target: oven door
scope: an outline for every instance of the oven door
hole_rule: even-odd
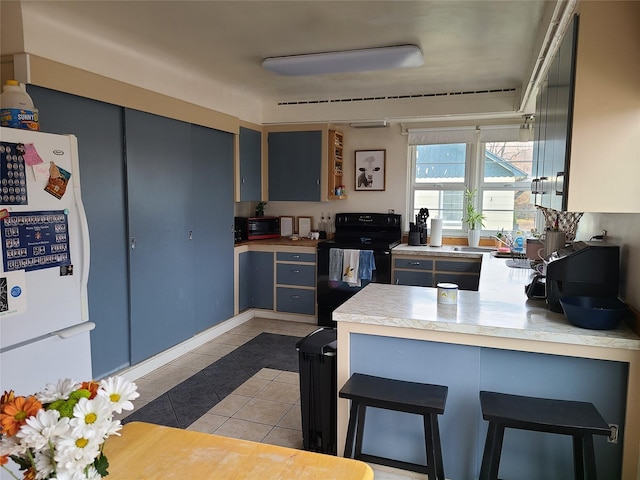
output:
[[[371,281],[361,280],[361,287],[353,287],[344,282],[329,281],[329,249],[334,248],[359,248],[351,246],[341,246],[327,241],[318,245],[317,254],[317,281],[318,325],[324,326],[335,327],[336,323],[332,319],[332,312],[339,306],[359,291],[370,282],[391,284],[391,255],[389,250],[370,248],[373,252],[375,265]]]

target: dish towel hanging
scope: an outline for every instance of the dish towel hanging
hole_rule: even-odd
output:
[[[372,276],[372,271],[376,269],[374,257],[372,250],[361,250],[360,253],[358,278],[361,280],[371,280]]]
[[[361,286],[359,275],[360,250],[344,249],[343,252],[343,271],[342,280],[350,286],[357,287]]]
[[[342,281],[343,263],[343,250],[338,248],[331,248],[329,252],[329,281],[337,282]]]

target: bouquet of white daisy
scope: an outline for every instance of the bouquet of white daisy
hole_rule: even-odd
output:
[[[78,382],[68,379],[61,380],[56,384],[48,384],[43,391],[26,397],[16,396],[13,391],[5,392],[0,399],[0,463],[14,478],[19,479],[6,465],[10,458],[18,465],[24,480],[54,479],[59,480],[97,480],[107,475],[108,462],[102,450],[106,438],[119,432],[122,426],[119,420],[113,420],[113,414],[133,409],[132,401],[140,395],[135,384],[117,376],[98,382]]]

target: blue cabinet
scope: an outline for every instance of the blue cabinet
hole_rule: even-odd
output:
[[[239,310],[242,311],[251,308],[258,308],[272,310],[274,309],[274,293],[273,289],[274,273],[274,255],[272,252],[250,251],[239,253]]]
[[[269,193],[268,197],[270,201],[321,201],[321,181],[323,132],[319,130],[306,131],[268,132]]]
[[[225,132],[191,124],[191,157],[192,161],[191,220],[192,224],[190,241],[191,245],[194,283],[194,323],[196,333],[233,317],[234,279],[233,252],[234,247],[233,230],[233,186],[231,180],[233,176],[233,136]]]
[[[192,227],[190,204],[191,183],[190,124],[130,109],[125,109],[125,120],[128,191],[128,219],[131,248],[130,256],[131,353],[132,364],[144,360],[192,336],[194,332],[193,287],[193,269],[189,231]]]
[[[292,252],[277,252],[276,257],[276,311],[309,315],[315,315],[316,303],[316,253]]]
[[[74,133],[78,138],[82,195],[88,219],[92,250],[88,289],[90,318],[97,326],[91,333],[93,373],[98,378],[154,355],[233,315],[233,135],[228,133],[30,85],[29,93],[42,111],[51,112],[41,118],[41,130],[53,133]]]
[[[40,118],[41,131],[62,134],[72,133],[77,136],[78,142],[82,197],[88,221],[91,245],[91,253],[88,286],[89,318],[97,327],[91,332],[93,376],[98,378],[130,365],[129,347],[128,266],[127,262],[128,248],[126,224],[126,194],[122,110],[117,106],[45,88],[29,85],[27,91],[43,114]]]
[[[239,136],[239,158],[240,168],[239,189],[240,193],[239,197],[239,201],[260,201],[262,193],[262,132],[250,128],[240,127]]]
[[[477,291],[479,287],[480,274],[482,262],[481,257],[475,258],[446,257],[438,256],[430,257],[422,255],[408,256],[393,254],[393,261],[392,276],[394,284],[430,287],[434,287],[439,283],[454,283],[458,285],[460,290],[470,290]]]
[[[125,122],[129,210],[128,215],[131,249],[130,256],[131,362],[136,363],[160,352],[233,315],[233,243],[232,228],[233,195],[232,190],[233,138],[230,134],[126,108]]]

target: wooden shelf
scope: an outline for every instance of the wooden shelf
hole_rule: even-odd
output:
[[[336,130],[329,130],[329,155],[328,168],[329,172],[328,179],[328,198],[331,200],[343,200],[348,197],[344,194],[336,195],[336,191],[341,185],[344,191],[343,172],[343,133]]]

